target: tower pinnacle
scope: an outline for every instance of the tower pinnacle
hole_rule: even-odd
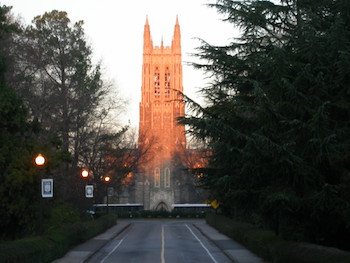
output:
[[[174,28],[174,32],[172,44],[172,47],[174,51],[174,53],[179,54],[181,54],[181,38],[180,27],[178,19],[178,16],[176,16],[176,23]]]
[[[148,15],[146,15],[146,20],[144,28],[144,53],[149,53],[153,46],[152,40],[151,38],[150,27],[148,21]]]

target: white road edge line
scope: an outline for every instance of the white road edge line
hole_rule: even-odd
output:
[[[165,259],[164,255],[165,251],[165,240],[164,231],[164,227],[162,224],[162,243],[161,258],[161,263],[165,263]]]
[[[103,258],[100,262],[100,263],[104,263],[107,258],[119,247],[124,240],[124,238],[120,240],[118,244],[114,247],[114,249],[107,254],[108,255],[104,257],[106,258]]]
[[[205,251],[206,251],[209,256],[213,261],[214,263],[218,263],[213,256],[209,251],[204,245],[201,241],[194,233],[188,225],[186,223],[186,226],[192,234],[197,240],[201,245]]]

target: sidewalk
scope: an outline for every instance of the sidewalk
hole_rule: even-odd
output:
[[[264,263],[263,259],[260,258],[238,243],[226,236],[217,231],[216,229],[208,225],[208,224],[204,222],[202,223],[197,223],[193,224],[200,232],[215,244],[235,263]]]
[[[114,226],[109,229],[103,233],[79,245],[71,250],[63,257],[52,262],[53,263],[82,263],[92,255],[100,249],[109,241],[118,235],[130,226],[129,222],[120,221]]]

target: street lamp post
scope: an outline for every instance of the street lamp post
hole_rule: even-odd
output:
[[[104,179],[105,184],[106,182],[106,206],[107,204],[106,208],[106,212],[108,215],[109,211],[109,198],[108,185],[109,181],[110,183],[111,178],[109,176],[105,176]]]
[[[87,178],[89,175],[89,171],[87,169],[83,169],[81,173],[81,175],[83,178]]]
[[[93,193],[94,189],[94,185],[92,184],[91,183],[93,183],[91,177],[90,179],[91,175],[89,171],[90,170],[84,169],[81,171],[81,175],[85,180],[88,179],[89,177],[88,183],[88,184],[85,185],[85,197],[88,198],[93,198],[94,194]],[[90,185],[89,183],[90,182]]]
[[[94,195],[94,186],[92,178],[92,173],[87,169],[83,169],[80,174],[83,179],[87,181],[87,182],[85,185],[85,197],[89,199],[93,199],[91,201],[86,203],[86,208],[89,208],[85,211],[90,214],[92,218],[95,213],[93,209],[93,207],[94,199],[93,201]]]
[[[40,210],[39,213],[39,231],[41,235],[43,232],[43,198],[41,197],[39,201]],[[36,156],[35,160],[35,164],[40,168],[42,168],[44,165],[46,161],[45,157],[41,154],[40,153]],[[41,181],[43,177],[42,173],[42,169],[39,169],[40,187],[40,196],[42,193],[42,183]]]
[[[105,176],[101,178],[106,185],[106,212],[108,215],[109,211],[109,193],[108,184],[111,180],[111,177],[109,176]],[[85,185],[85,195],[88,199],[89,198],[93,197],[93,185]],[[82,178],[86,179],[90,176],[90,172],[86,169],[83,169],[80,174]]]
[[[35,161],[36,165],[38,166],[42,166],[44,165],[46,161],[45,157],[41,154],[40,153],[36,156]]]

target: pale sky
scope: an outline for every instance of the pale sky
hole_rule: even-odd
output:
[[[92,0],[0,0],[1,5],[13,6],[12,12],[22,17],[25,24],[29,25],[34,17],[53,10],[66,11],[72,23],[83,19],[85,32],[89,43],[93,48],[95,60],[102,60],[106,79],[114,79],[118,92],[129,101],[126,112],[123,116],[122,122],[130,122],[133,127],[138,126],[139,116],[139,103],[141,99],[141,80],[143,37],[144,24],[147,15],[150,27],[154,46],[160,45],[162,37],[165,45],[170,47],[177,15],[179,20],[181,33],[183,68],[183,79],[184,93],[192,98],[197,98],[198,88],[204,86],[206,82],[202,73],[185,64],[196,59],[189,55],[196,52],[195,48],[201,44],[194,38],[200,38],[214,45],[223,45],[228,43],[234,35],[235,30],[232,25],[221,21],[223,17],[217,14],[215,10],[204,5],[215,2],[215,0]]]

